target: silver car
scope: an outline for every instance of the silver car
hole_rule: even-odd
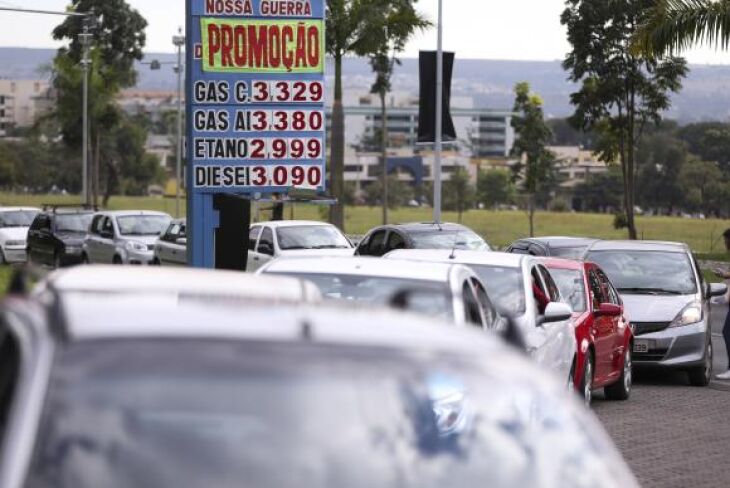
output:
[[[178,219],[171,222],[167,229],[159,238],[155,244],[152,264],[166,266],[187,266],[187,248],[186,221]]]
[[[677,243],[638,241],[601,241],[592,245],[587,254],[586,259],[601,266],[621,295],[635,334],[633,357],[634,367],[660,367],[687,370],[692,386],[707,386],[712,378],[713,351],[710,322],[710,298],[724,295],[727,291],[726,285],[705,283],[700,269],[688,246]]]
[[[155,244],[160,235],[166,230],[172,220],[169,215],[161,212],[139,211],[118,211],[114,212],[103,212],[95,214],[83,244],[83,253],[82,258],[85,263],[96,264],[120,264],[147,265],[152,263]]]
[[[387,311],[277,302],[276,294],[249,300],[235,293],[238,289],[277,288],[271,278],[171,269],[94,270],[90,267],[56,274],[35,297],[6,301],[0,324],[0,380],[0,413],[0,485],[4,488],[249,487],[306,488],[553,487],[635,488],[637,483],[595,417],[576,402],[565,398],[564,388],[493,336],[444,327],[427,319]],[[119,278],[129,285],[150,280],[163,288],[118,286]],[[175,293],[174,283],[181,284],[183,293]],[[284,290],[293,282],[278,280]]]

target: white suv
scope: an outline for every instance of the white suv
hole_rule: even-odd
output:
[[[140,211],[118,211],[116,212],[103,212],[95,215],[83,245],[83,258],[84,263],[146,265],[152,263],[155,243],[159,237],[168,227],[172,219],[168,214],[158,212]]]
[[[0,208],[0,264],[11,263],[21,263],[27,261],[27,240],[29,228],[36,216],[41,210],[34,208],[5,207],[7,208]]]

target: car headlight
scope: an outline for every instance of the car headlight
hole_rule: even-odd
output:
[[[696,302],[692,302],[685,307],[670,324],[670,327],[680,327],[695,324],[701,321],[703,317],[703,313],[702,304]]]
[[[125,248],[129,251],[133,251],[142,252],[147,251],[147,245],[146,245],[142,243],[132,241],[128,241],[125,245]]]
[[[6,246],[11,247],[22,247],[26,246],[26,241],[18,240],[9,240],[11,241],[6,241]]]

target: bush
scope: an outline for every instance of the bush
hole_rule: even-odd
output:
[[[627,229],[628,227],[628,220],[625,214],[624,213],[620,213],[615,215],[614,220],[614,228],[617,230]]]

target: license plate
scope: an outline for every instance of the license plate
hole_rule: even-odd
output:
[[[633,352],[636,353],[648,353],[649,351],[649,345],[648,341],[644,341],[638,340],[634,342]]]

